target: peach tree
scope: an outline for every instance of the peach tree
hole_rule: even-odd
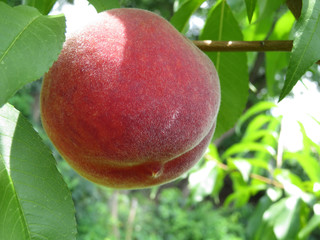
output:
[[[205,177],[206,186],[199,181],[189,181],[194,185],[190,187],[197,196],[217,195],[221,190],[225,177],[230,174],[233,185],[233,191],[226,200],[226,204],[233,203],[240,205],[247,203],[250,197],[261,191],[265,194],[260,200],[250,221],[248,232],[249,239],[306,239],[313,230],[319,227],[320,221],[320,177],[319,146],[304,135],[305,152],[299,153],[274,154],[265,146],[275,144],[273,148],[277,149],[279,138],[272,135],[278,128],[281,120],[264,114],[254,115],[272,108],[273,104],[262,102],[244,113],[252,95],[252,76],[248,73],[264,64],[266,73],[264,84],[270,97],[276,98],[280,101],[286,97],[302,76],[320,60],[319,42],[320,30],[320,2],[315,0],[261,1],[219,0],[210,3],[205,13],[204,25],[193,44],[202,50],[214,64],[220,79],[221,93],[221,103],[216,121],[216,129],[212,140],[218,141],[231,129],[240,129],[246,122],[248,126],[241,141],[219,154],[212,143],[203,163],[190,173],[189,178],[201,179],[200,175]],[[52,0],[40,1],[23,1],[23,4],[13,7],[13,1],[0,0],[0,177],[0,239],[76,239],[76,229],[75,212],[70,191],[56,167],[56,163],[50,149],[45,145],[37,132],[23,114],[7,102],[20,89],[27,84],[43,77],[59,57],[66,39],[65,35],[66,25],[64,15],[48,15],[56,1]],[[206,1],[202,0],[176,1],[175,10],[170,22],[178,31],[192,38],[188,32],[190,25],[189,21]],[[270,170],[268,163],[278,156],[289,160],[296,159],[306,175],[306,181],[287,170],[280,164]],[[121,1],[90,0],[99,13],[108,9],[121,7]],[[196,68],[196,76],[201,75],[207,68]],[[275,75],[282,71],[286,72],[280,80],[276,80]],[[264,61],[257,61],[262,55],[255,52],[265,52]],[[45,107],[65,107],[51,104]],[[179,88],[173,90],[179,95]],[[185,133],[179,128],[180,135]],[[207,130],[202,137],[207,134],[211,136]],[[253,120],[248,123],[250,116]],[[64,139],[69,137],[67,132]],[[67,85],[68,91],[72,87]]]

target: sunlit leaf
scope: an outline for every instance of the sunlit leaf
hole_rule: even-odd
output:
[[[98,11],[96,12],[101,12],[109,9],[116,8],[120,8],[120,4],[119,0],[88,0],[90,4],[92,4],[95,8]]]
[[[248,142],[259,141],[259,140],[264,138],[269,137],[273,139],[273,141],[277,141],[278,133],[276,131],[268,130],[258,130],[254,132],[250,132],[250,134],[245,134],[242,140],[244,142]]]
[[[272,147],[258,143],[253,142],[249,143],[245,142],[246,143],[238,143],[234,144],[225,151],[221,157],[223,159],[233,156],[231,155],[240,154],[242,155],[246,153],[251,152],[257,151],[262,152],[269,154],[270,157],[274,157],[275,153],[275,151]]]
[[[266,170],[270,169],[269,168],[268,164],[264,159],[252,158],[231,158],[234,160],[244,160],[248,162],[252,166],[262,168]]]
[[[261,114],[259,114],[251,120],[246,129],[245,134],[247,135],[251,135],[251,134],[256,132],[260,130],[260,129],[264,129],[266,126],[270,124],[270,123],[274,118],[273,116],[260,113]],[[240,129],[239,131],[237,127],[236,129],[238,134],[239,133],[240,135]]]
[[[270,120],[264,128],[267,129],[264,131],[270,132],[270,134],[266,134],[262,139],[261,137],[260,143],[264,144],[265,145],[270,146],[274,149],[278,149],[279,139],[279,137],[281,122],[282,117],[274,117],[270,115]],[[267,161],[270,161],[270,158],[268,154],[263,152],[256,152],[255,154],[255,158],[264,159]],[[249,135],[253,135],[257,132],[260,132],[258,131],[252,131],[253,126],[252,128],[251,123],[250,123],[246,132],[249,132]]]
[[[301,199],[294,197],[287,197],[289,198],[284,198],[280,200],[274,204],[269,207],[269,209],[264,212],[263,217],[264,221],[269,225],[273,227],[274,234],[276,235],[277,239],[286,240],[290,240],[294,239],[299,230],[300,226],[300,215]]]
[[[293,46],[285,81],[284,86],[280,95],[279,100],[280,101],[288,94],[302,76],[314,63],[320,59],[320,50],[319,52],[320,44],[320,1],[316,0],[303,0],[303,3],[301,15],[296,24],[294,28],[295,34],[294,39]]]
[[[249,161],[247,161],[243,159],[233,159],[232,161],[233,163],[239,171],[240,172],[242,176],[244,181],[247,182],[249,181],[249,179],[252,167]]]
[[[285,169],[280,169],[278,168],[274,170],[274,176],[277,181],[281,183],[286,194],[290,195],[290,196],[302,199],[305,203],[310,204],[314,201],[314,196],[313,198],[312,194],[306,192],[304,188],[309,188],[305,181],[303,183],[300,177],[289,170]]]
[[[216,67],[220,80],[221,86],[221,105],[218,117],[215,138],[217,138],[234,126],[234,125],[244,110],[248,96],[248,74],[246,53],[241,52],[208,52],[206,53],[214,63]],[[200,36],[200,39],[205,40],[243,40],[241,30],[226,1],[222,0],[217,3],[210,11],[207,18],[204,28]]]
[[[175,12],[170,21],[171,23],[178,31],[183,32],[188,24],[189,19],[194,12],[198,9],[205,0],[187,0],[189,1],[185,1],[180,7],[177,12]]]
[[[252,18],[256,5],[257,0],[245,0],[247,10],[247,14],[249,22],[251,22]]]
[[[1,106],[19,89],[27,83],[38,79],[46,72],[57,58],[62,48],[65,37],[65,20],[64,16],[43,16],[34,8],[27,6],[20,6],[12,8],[0,1],[0,34],[1,32],[0,43],[0,106]]]
[[[234,192],[227,197],[224,203],[225,206],[227,206],[231,204],[232,203],[234,203],[235,207],[240,207],[246,204],[248,204],[247,203],[252,195],[254,195],[258,192],[266,189],[266,184],[256,184],[258,185],[254,185],[239,187],[238,189],[234,189]]]
[[[206,161],[204,165],[200,169],[195,172],[193,172],[190,174],[188,179],[190,188],[192,192],[193,197],[195,201],[202,201],[204,197],[205,197],[211,194],[214,188],[219,172],[218,174],[219,169],[216,162],[212,161]]]
[[[239,131],[243,123],[245,122],[250,118],[254,116],[259,113],[263,112],[272,108],[277,107],[277,106],[275,103],[262,101],[256,104],[246,111],[240,118],[237,125],[237,130]]]
[[[300,122],[298,122],[300,127],[300,132],[302,133],[303,137],[303,151],[306,155],[310,155],[312,154],[312,150],[315,149],[317,151],[318,151],[320,157],[320,146],[309,138],[307,135],[306,131],[303,124]]]
[[[49,239],[53,240],[70,239],[75,239],[76,229],[75,214],[71,195],[56,166],[55,161],[50,151],[44,144],[29,122],[16,110],[10,105],[6,104],[0,110],[0,213],[0,239],[19,239],[23,240],[34,239]]]
[[[319,160],[318,160],[311,155],[307,155],[302,153],[296,153],[286,152],[284,155],[284,159],[294,159],[298,161],[298,162],[301,166],[312,182],[320,182],[320,165]]]

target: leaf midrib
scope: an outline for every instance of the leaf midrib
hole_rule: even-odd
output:
[[[222,33],[223,27],[224,23],[223,25],[224,14],[225,4],[225,0],[224,0],[220,3],[222,4],[221,8],[221,12],[219,24],[219,28],[218,39],[220,42],[222,39]],[[217,52],[217,56],[216,67],[217,71],[219,71],[220,64],[221,52]]]
[[[37,19],[41,17],[41,15],[39,15],[37,16],[30,21],[22,30],[13,40],[9,46],[3,54],[0,59],[0,64],[3,60],[14,46],[15,44],[23,34]]]
[[[288,89],[290,89],[290,86],[293,80],[295,75],[299,68],[307,50],[310,45],[311,42],[316,31],[317,27],[319,23],[320,17],[320,15],[319,15],[316,22],[314,30],[311,35],[310,39],[309,40],[303,49],[303,51],[301,55],[300,56],[299,60],[293,73],[292,74],[290,79],[288,79],[288,84],[286,84],[283,90],[283,93],[287,92]],[[312,7],[313,8],[314,4]]]

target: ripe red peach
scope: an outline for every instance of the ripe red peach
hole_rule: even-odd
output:
[[[142,188],[171,181],[190,169],[203,155],[213,135],[220,102],[220,88],[218,76],[211,60],[163,18],[149,11],[134,9],[115,9],[98,14],[97,18],[82,29],[68,37],[59,58],[45,75],[41,93],[41,109],[43,126],[50,139],[62,156],[79,174],[96,183],[115,188]]]

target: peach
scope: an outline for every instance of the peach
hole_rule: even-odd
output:
[[[220,88],[218,76],[214,66],[210,59],[181,34],[168,22],[160,16],[145,10],[123,8],[110,10],[99,14],[95,19],[80,30],[69,36],[58,59],[44,77],[41,95],[41,111],[43,126],[50,139],[62,156],[79,174],[96,183],[115,188],[143,188],[171,181],[190,169],[203,155],[213,135],[220,102]]]

